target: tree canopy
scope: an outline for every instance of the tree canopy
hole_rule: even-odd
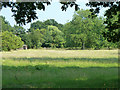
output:
[[[59,30],[58,27],[51,25],[49,25],[45,28],[40,28],[39,30],[39,27],[34,29],[33,27],[32,30],[29,32],[27,33],[29,34],[25,35],[29,37],[29,39],[25,40],[25,42],[29,47],[30,48],[35,48],[46,47],[59,48],[63,47],[63,46],[65,42],[64,40],[62,31]],[[38,22],[34,24],[35,26],[38,25]],[[32,46],[29,46],[30,45]]]
[[[110,8],[106,11],[105,15],[106,17],[106,21],[104,22],[107,26],[105,27],[109,29],[108,30],[106,34],[105,32],[104,35],[108,40],[109,41],[115,42],[119,42],[120,38],[119,35],[120,37],[120,31],[119,33],[120,25],[120,1],[116,2],[102,2],[98,0],[99,1],[93,2],[91,1],[93,0],[90,0],[89,3],[86,3],[86,6],[90,6],[91,7],[90,11],[93,13],[91,13],[92,17],[96,16],[99,12],[102,6],[103,7],[108,7]],[[31,22],[31,21],[36,19],[38,18],[36,14],[36,10],[38,9],[41,10],[45,10],[45,4],[49,5],[51,4],[49,0],[44,1],[46,2],[36,2],[38,1],[34,2],[1,2],[2,7],[10,7],[12,12],[13,12],[13,17],[14,17],[16,22],[18,23],[16,24],[22,25]],[[69,1],[69,0],[66,1],[60,0],[60,2],[62,5],[61,9],[63,10],[61,11],[66,11],[69,6],[71,7],[75,6],[75,10],[79,10],[80,7],[77,3],[76,5],[76,0]],[[116,14],[118,18],[117,18],[115,22],[112,22],[112,20]],[[117,33],[115,34],[114,30],[116,30]]]
[[[80,10],[76,12],[73,17],[72,21],[66,24],[65,24],[64,28],[64,32],[66,36],[65,39],[66,37],[66,43],[67,47],[81,47],[81,49],[85,49],[85,47],[88,48],[101,48],[102,46],[102,42],[104,41],[104,37],[103,37],[102,33],[105,29],[105,25],[101,24],[103,23],[103,19],[101,17],[99,18],[97,17],[93,19],[94,18],[92,18],[88,16],[92,13],[88,10]]]
[[[11,32],[6,31],[2,33],[2,50],[6,51],[10,51],[11,49],[15,49],[13,50],[20,48],[21,48],[24,43],[21,39],[21,38],[16,36],[13,34],[11,33],[13,32]]]
[[[47,30],[48,25],[50,25],[58,27],[58,29],[62,30],[63,25],[58,23],[58,22],[53,19],[49,19],[45,21],[44,22],[38,21],[31,24],[29,31],[31,32],[33,28],[34,29],[39,29],[46,28]]]
[[[108,42],[105,37],[104,34],[104,33],[108,33],[108,29],[107,29],[105,24],[102,23],[106,20],[104,18],[100,17],[95,17],[93,18],[90,16],[92,12],[91,12],[88,10],[81,10],[83,9],[79,10],[74,13],[72,21],[69,22],[63,25],[59,23],[53,19],[49,19],[45,21],[37,21],[33,23],[31,23],[31,27],[27,30],[26,30],[21,26],[14,25],[13,28],[9,23],[9,22],[5,20],[5,18],[1,16],[2,20],[2,25],[7,27],[3,27],[3,34],[2,38],[3,46],[3,50],[8,50],[20,48],[22,47],[23,43],[27,45],[29,50],[29,48],[33,48],[31,49],[35,48],[36,49],[44,47],[47,48],[59,48],[84,49],[99,49],[106,48],[110,49],[113,48],[117,48],[117,43]],[[116,16],[115,15],[112,21],[114,23],[118,17]],[[117,29],[116,29],[116,30],[120,31]]]

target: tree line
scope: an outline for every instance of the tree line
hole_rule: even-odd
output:
[[[104,33],[104,37],[109,41],[112,42],[116,43],[114,42],[119,42],[120,40],[120,31],[117,30],[120,29],[120,1],[113,0],[113,2],[109,1],[111,2],[104,2],[100,0],[97,0],[93,2],[93,0],[89,0],[88,4],[87,2],[86,5],[86,6],[90,7],[90,11],[92,12],[91,15],[93,18],[97,16],[102,8],[103,7],[107,7],[110,9],[107,9],[104,15],[106,18],[107,19],[103,22],[106,24],[107,31],[108,32]],[[48,0],[43,1],[45,2],[42,1],[28,2],[26,4],[26,0],[25,2],[20,2],[18,1],[14,2],[8,1],[10,2],[0,2],[0,9],[8,7],[12,10],[10,11],[14,14],[11,16],[13,16],[17,24],[22,25],[28,23],[29,23],[33,20],[38,19],[38,17],[36,12],[37,8],[38,10],[42,10],[45,11],[46,7],[49,5],[51,5],[51,2]],[[76,3],[76,0],[67,0],[63,1],[65,0],[60,0],[61,6],[62,4],[61,9],[62,11],[66,11],[68,7],[75,7],[75,11],[80,10],[80,5]],[[117,18],[114,22],[112,21],[114,18],[115,15]]]
[[[1,16],[2,22],[2,50],[8,51],[12,49],[17,49],[21,47],[22,47],[23,43],[27,45],[29,49],[36,49],[45,47],[48,48],[58,48],[77,49],[107,49],[118,48],[118,42],[109,42],[109,39],[106,39],[105,33],[107,33],[108,29],[106,28],[106,24],[104,24],[105,18],[101,17],[91,17],[91,12],[88,10],[79,10],[75,12],[73,16],[72,21],[68,22],[65,24],[64,25],[59,23],[53,19],[49,19],[43,22],[39,21],[32,23],[31,24],[30,28],[27,30],[26,30],[21,26],[14,25],[13,28],[8,21],[7,22],[3,16]],[[118,16],[114,15],[113,22],[118,18],[116,17]],[[115,31],[117,31],[116,28]]]

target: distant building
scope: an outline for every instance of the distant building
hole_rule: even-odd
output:
[[[27,45],[23,45],[23,49],[26,50],[27,50]]]
[[[19,47],[20,50],[25,49],[23,50],[27,50],[27,45],[23,45],[20,49]]]

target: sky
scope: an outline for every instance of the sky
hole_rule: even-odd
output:
[[[75,11],[75,8],[73,7],[71,8],[70,6],[66,11],[62,11],[61,7],[62,5],[60,3],[53,0],[50,6],[49,4],[48,7],[46,4],[45,11],[41,10],[36,10],[38,18],[38,19],[35,20],[30,23],[27,24],[22,26],[26,29],[29,29],[30,28],[30,24],[39,20],[42,21],[44,21],[48,19],[54,19],[59,23],[64,24],[72,20],[72,17]],[[16,23],[13,17],[11,16],[13,15],[10,8],[3,8],[0,13],[0,15],[4,16],[5,17],[8,22],[9,20],[10,25],[12,26],[16,25]],[[85,5],[88,1],[86,0],[81,0],[81,3],[80,1],[76,3],[79,4],[81,9],[88,9],[90,8]],[[103,16],[105,10],[106,10],[104,7],[101,11],[100,16]]]

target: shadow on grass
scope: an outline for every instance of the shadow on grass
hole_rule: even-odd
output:
[[[9,87],[16,88],[30,88],[34,87],[41,88],[112,88],[117,88],[118,86],[118,80],[117,75],[118,75],[116,71],[117,71],[117,68],[115,67],[85,67],[85,68],[70,66],[72,67],[56,67],[52,66],[45,64],[47,65],[43,65],[29,66],[31,65],[25,66],[17,66],[19,67],[11,66],[7,66],[3,65],[2,70],[3,68],[3,84],[4,82],[3,88]],[[4,81],[6,80],[6,77],[8,81]],[[8,83],[11,83],[9,86]]]
[[[26,60],[31,62],[38,61],[52,61],[50,60],[57,61],[72,61],[70,60],[77,61],[84,61],[82,62],[87,61],[89,62],[89,61],[101,63],[118,63],[118,58],[61,58],[63,57],[58,58],[44,57],[31,57],[33,58],[29,57],[31,58],[23,57],[25,58],[8,58],[10,59],[19,61],[23,61]],[[3,59],[5,59],[4,57]]]
[[[81,70],[88,69],[106,69],[104,68],[109,69],[113,68],[118,69],[118,67],[110,67],[112,66],[108,67],[103,67],[97,66],[99,67],[94,66],[92,67],[90,66],[86,67],[72,66],[68,66],[60,67],[49,65],[45,64],[47,65],[39,65],[31,66],[33,65],[21,66],[8,66],[4,65],[2,66],[2,70],[8,70],[6,69],[11,70],[39,70],[37,71],[42,70],[49,69],[50,70],[59,69],[63,70],[64,69],[83,69]]]

